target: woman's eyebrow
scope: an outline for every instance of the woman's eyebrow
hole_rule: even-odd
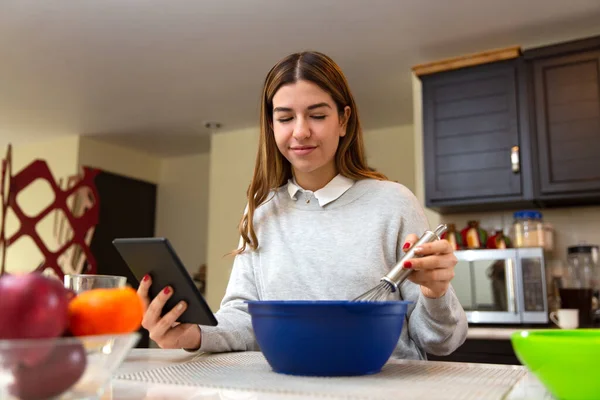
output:
[[[327,103],[323,102],[321,103],[313,104],[306,109],[311,110],[318,108],[324,107],[331,108],[331,106]]]
[[[322,102],[323,103],[319,103],[311,105],[307,107],[308,110],[312,110],[323,107],[331,108],[331,107],[328,103]],[[286,107],[275,107],[273,110],[274,114],[276,112],[289,112],[293,111],[292,108]]]

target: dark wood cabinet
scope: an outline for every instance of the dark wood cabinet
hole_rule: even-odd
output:
[[[469,207],[484,204],[488,208],[494,204],[521,203],[532,198],[529,140],[527,115],[522,109],[526,97],[521,87],[525,79],[524,65],[521,60],[517,59],[429,75],[422,77],[423,93],[424,158],[427,207],[442,209],[447,205]]]
[[[515,58],[420,76],[423,92],[423,147],[426,206],[442,212],[479,211],[531,206],[551,206],[588,204],[600,201],[600,37],[524,51]]]
[[[445,361],[458,362],[477,363],[494,364],[517,365],[521,365],[512,347],[510,340],[484,339],[467,339],[464,344],[451,354],[446,356],[436,356],[428,354],[428,359],[434,361]]]
[[[600,42],[598,49],[548,57],[537,58],[532,57],[531,62],[534,96],[535,129],[539,152],[539,201],[551,204],[576,201],[584,203],[600,199]]]

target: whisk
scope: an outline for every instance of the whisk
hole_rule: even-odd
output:
[[[441,236],[447,229],[447,225],[441,224],[433,231],[427,230],[411,248],[407,250],[403,257],[399,260],[393,268],[388,274],[381,278],[381,282],[376,286],[353,300],[356,301],[382,301],[387,299],[390,294],[396,292],[413,270],[403,267],[406,260],[419,257],[414,252],[415,248],[425,243],[431,242],[436,240],[440,240]]]

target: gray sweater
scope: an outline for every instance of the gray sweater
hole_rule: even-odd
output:
[[[362,180],[357,182],[337,199],[321,207],[316,199],[309,202],[292,199],[285,185],[273,192],[268,201],[256,210],[254,224],[259,242],[258,251],[248,250],[235,258],[230,280],[220,308],[215,314],[219,323],[217,327],[201,326],[202,336],[201,351],[214,352],[258,350],[245,300],[350,300],[378,284],[381,277],[387,273],[401,256],[405,237],[412,232],[419,236],[429,228],[423,210],[414,195],[402,185],[388,181]],[[415,302],[409,308],[406,322],[392,357],[411,359],[426,359],[425,352],[440,355],[449,354],[464,342],[467,332],[467,319],[452,287],[439,299],[430,299],[422,295],[419,286],[407,280],[401,287],[401,298]]]

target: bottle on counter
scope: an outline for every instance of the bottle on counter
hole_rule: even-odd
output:
[[[487,241],[487,232],[479,226],[479,221],[475,220],[470,220],[467,225],[461,232],[464,247],[468,249],[478,249],[485,248]]]
[[[448,228],[446,232],[442,235],[441,239],[447,240],[452,246],[455,251],[464,248],[463,243],[462,236],[457,231],[454,223],[447,224]]]

